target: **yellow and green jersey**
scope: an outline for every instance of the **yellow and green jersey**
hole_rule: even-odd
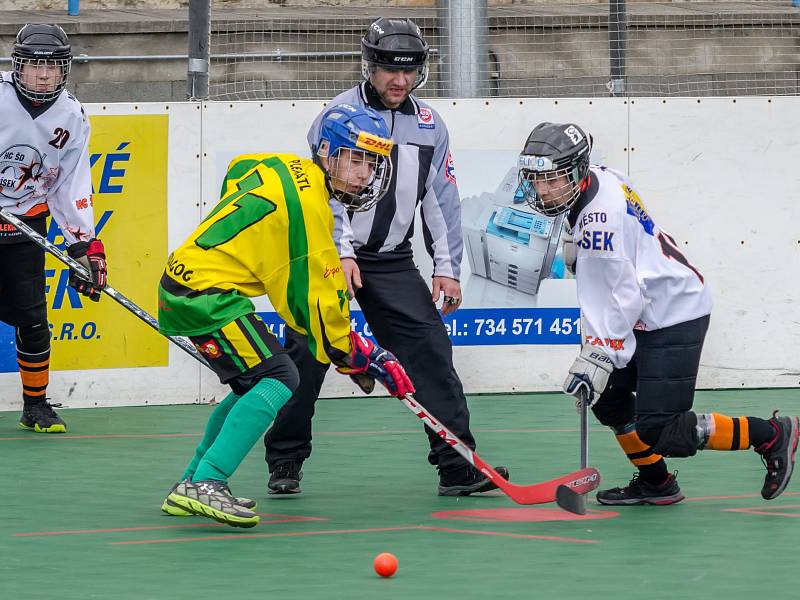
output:
[[[159,289],[159,327],[167,335],[200,335],[217,330],[255,309],[250,298],[266,294],[275,309],[290,328],[308,337],[310,350],[320,362],[330,363],[329,352],[349,354],[350,318],[345,279],[332,237],[333,222],[324,172],[310,160],[287,154],[250,154],[237,157],[230,164],[222,188],[220,202],[184,243],[170,255]]]

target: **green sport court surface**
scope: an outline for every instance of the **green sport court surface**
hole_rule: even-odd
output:
[[[435,471],[426,463],[427,439],[418,420],[396,400],[381,397],[320,401],[315,420],[314,454],[304,467],[303,494],[293,497],[267,497],[263,448],[259,443],[230,482],[235,493],[258,499],[261,525],[251,530],[234,529],[199,517],[173,518],[159,512],[160,503],[193,451],[210,410],[206,405],[62,410],[71,432],[65,435],[40,435],[16,430],[18,412],[0,412],[0,451],[3,479],[0,549],[0,599],[39,598],[67,599],[300,598],[666,598],[799,598],[800,475],[796,475],[783,495],[770,503],[759,498],[764,469],[755,452],[704,452],[692,459],[670,461],[688,500],[675,506],[606,508],[591,501],[587,517],[574,517],[551,505],[522,508],[503,496],[438,498]],[[578,418],[569,399],[559,394],[470,397],[472,421],[481,457],[510,467],[512,479],[522,484],[542,481],[578,468]],[[800,389],[697,392],[696,409],[767,417],[775,407],[787,415],[800,413]],[[600,469],[606,486],[624,484],[633,472],[610,432],[592,420],[589,462]],[[383,551],[395,553],[401,566],[393,579],[380,579],[372,570],[372,557]]]

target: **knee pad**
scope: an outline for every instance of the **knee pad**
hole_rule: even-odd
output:
[[[33,324],[16,327],[16,334],[17,350],[26,354],[40,354],[46,352],[50,349],[50,339],[51,335],[48,322],[40,322]]]
[[[632,394],[618,397],[607,398],[602,395],[600,399],[591,409],[593,413],[600,423],[613,429],[623,428],[633,420],[634,414],[633,408],[634,404]]]
[[[691,411],[687,411],[676,416],[659,430],[658,428],[647,427],[637,428],[640,438],[653,447],[653,451],[666,457],[689,457],[695,455],[700,446],[697,427],[697,415]]]
[[[620,436],[628,434],[636,430],[635,424],[631,422],[626,424],[611,425],[607,426],[611,429],[615,436]]]
[[[300,380],[297,368],[287,353],[283,352],[272,356],[257,367],[228,381],[232,391],[238,395],[243,395],[251,389],[260,381],[265,378],[275,379],[284,385],[293,393],[299,385]]]

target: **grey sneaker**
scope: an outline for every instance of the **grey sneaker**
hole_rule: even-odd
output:
[[[248,528],[256,526],[261,518],[254,512],[238,504],[230,492],[226,483],[222,481],[206,480],[204,481],[181,481],[166,498],[181,508],[195,515],[208,517],[231,526]]]
[[[792,475],[798,442],[798,417],[778,417],[776,410],[768,421],[776,431],[775,438],[754,450],[761,456],[767,471],[761,493],[763,498],[767,500],[774,499],[784,491]]]
[[[169,495],[174,491],[181,482],[176,482],[169,491],[168,495],[164,500],[161,507],[161,511],[171,516],[192,516],[194,513],[187,511],[169,499]],[[236,504],[243,507],[254,511],[257,507],[257,503],[255,500],[243,497],[235,497]],[[226,490],[232,495],[229,487],[225,484]]]

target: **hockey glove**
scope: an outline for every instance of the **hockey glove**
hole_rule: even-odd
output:
[[[577,261],[577,248],[574,242],[571,229],[569,229],[565,219],[564,226],[564,230],[562,236],[563,247],[562,248],[562,257],[566,268],[570,273],[574,275]]]
[[[346,364],[337,368],[338,372],[348,375],[365,393],[371,393],[374,388],[375,379],[382,383],[393,397],[402,398],[415,391],[414,387],[407,374],[394,355],[355,332],[350,332],[351,353],[345,360]]]
[[[106,285],[107,267],[104,246],[100,240],[93,238],[88,241],[77,241],[66,248],[69,256],[84,266],[91,275],[91,281],[87,281],[78,275],[74,270],[70,269],[69,280],[69,285],[85,296],[96,302],[100,299],[101,291]]]
[[[563,387],[564,392],[575,396],[580,402],[582,393],[587,399],[590,407],[596,403],[606,386],[610,375],[615,367],[608,356],[600,349],[591,345],[584,345],[581,352],[572,365]]]

